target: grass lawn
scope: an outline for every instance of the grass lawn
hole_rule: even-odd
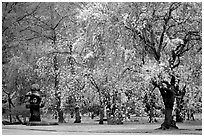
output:
[[[53,126],[36,126],[14,125],[3,125],[2,128],[2,134],[5,135],[56,135],[77,134],[81,135],[88,134],[174,134],[172,135],[177,134],[202,135],[202,121],[201,119],[197,119],[194,121],[185,121],[182,123],[177,123],[178,128],[180,129],[174,130],[157,130],[160,126],[163,121],[163,119],[161,118],[157,118],[159,122],[153,123],[149,123],[147,122],[147,118],[143,117],[135,118],[136,120],[129,121],[125,121],[123,125],[108,125],[105,121],[103,125],[99,125],[97,119],[98,118],[93,119],[93,120],[88,117],[82,117],[82,123],[73,123],[74,119],[69,119],[67,123],[65,123]],[[49,120],[53,122],[55,120]],[[47,121],[48,119],[43,119]]]

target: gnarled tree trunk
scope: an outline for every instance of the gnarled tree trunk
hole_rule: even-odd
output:
[[[175,78],[176,77],[172,76],[170,85],[168,82],[164,81],[162,82],[166,84],[166,88],[163,84],[162,86],[160,85],[156,85],[159,89],[162,96],[165,107],[165,119],[163,123],[161,125],[160,129],[165,129],[163,130],[171,128],[178,129],[177,125],[176,127],[176,123],[173,119],[172,113],[175,99],[175,95],[176,91],[175,86]]]
[[[163,100],[165,107],[165,119],[163,123],[161,125],[161,129],[165,129],[174,128],[178,129],[178,126],[177,128],[176,123],[173,119],[172,113],[174,104],[175,96],[174,92],[170,90],[166,91],[163,90],[165,89],[160,89],[160,91],[162,95]]]

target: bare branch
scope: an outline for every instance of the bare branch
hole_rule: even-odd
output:
[[[68,17],[69,16],[65,16],[61,18],[58,22],[52,29],[55,30],[64,18]]]
[[[99,90],[99,87],[93,78],[94,77],[89,77],[91,78],[90,81],[93,86],[98,90]]]
[[[164,16],[164,21],[163,30],[160,36],[158,50],[157,48],[157,53],[159,53],[159,55],[162,49],[162,45],[164,40],[164,35],[166,31],[167,33],[167,27],[168,23],[171,18],[171,16],[172,12],[178,8],[181,4],[179,3],[171,3],[170,8],[169,6],[169,11],[167,12],[165,18]]]
[[[8,95],[10,94],[8,91],[7,93],[3,87],[2,86],[3,90],[2,91]]]
[[[176,23],[169,26],[166,30],[168,33],[169,29],[171,29],[173,27],[181,25],[185,23],[186,23],[186,22],[190,17],[190,13],[184,20],[179,22],[172,17],[171,19],[173,19]]]
[[[26,29],[36,34],[40,37],[44,37],[48,39],[52,40],[54,39],[50,36],[43,35],[43,34],[37,31],[32,29],[29,27]]]
[[[39,7],[40,6],[40,2],[34,9],[35,10],[33,10],[29,13],[26,14],[21,17],[17,18],[16,22],[17,21],[18,22],[31,15],[35,13]]]
[[[9,27],[6,27],[2,26],[3,31],[2,29],[2,36],[5,32]]]
[[[34,18],[42,23],[51,29],[54,29],[50,26],[52,25],[47,24],[47,22],[45,22],[39,18],[34,16],[33,15]]]
[[[178,60],[177,64],[176,64],[171,68],[173,69],[179,66],[180,62],[180,57],[178,55]]]
[[[164,39],[164,35],[167,30],[167,26],[169,21],[171,18],[172,11],[173,11],[177,8],[175,7],[174,6],[175,3],[172,3],[169,8],[169,10],[166,14],[166,17],[164,17],[164,21],[163,30],[160,36],[158,50],[157,48],[157,53],[160,53],[162,48],[162,46]]]
[[[188,32],[187,32],[184,38],[184,43],[180,49],[177,53],[178,56],[182,56],[183,54],[191,49],[195,46],[194,43],[193,45],[192,43],[190,47],[190,42],[195,40],[198,41],[202,41],[202,40],[201,36],[200,36],[198,31],[190,31]]]

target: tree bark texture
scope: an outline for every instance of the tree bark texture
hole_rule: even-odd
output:
[[[99,124],[103,124],[104,112],[104,108],[101,106],[99,114],[100,117]]]
[[[63,112],[60,108],[60,110],[58,110],[58,118],[59,116],[58,122],[60,123],[64,123],[65,121],[63,116]]]
[[[75,107],[75,119],[74,123],[81,123],[81,118],[79,110],[79,107]]]
[[[60,123],[64,123],[65,121],[63,116],[63,112],[60,107],[61,103],[61,96],[59,92],[58,94],[59,81],[59,77],[58,79],[59,75],[59,71],[58,73],[59,69],[57,57],[57,54],[55,54],[53,59],[54,67],[55,74],[55,78],[54,81],[55,79],[54,86],[55,90],[55,94],[57,102],[57,106],[58,118],[58,122]],[[54,43],[55,45],[55,42]]]
[[[173,119],[172,114],[175,98],[175,91],[174,93],[173,88],[168,89],[160,88],[160,90],[163,100],[165,107],[165,119],[163,123],[161,125],[161,129],[165,129],[163,130],[173,128],[178,129],[177,125],[176,127],[176,123]]]

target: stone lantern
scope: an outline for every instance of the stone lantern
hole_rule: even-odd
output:
[[[26,104],[26,108],[29,108],[30,110],[30,117],[29,122],[41,121],[40,114],[40,107],[41,109],[44,105],[45,104],[41,104],[42,96],[39,92],[40,92],[40,89],[38,84],[33,84],[31,88],[31,92],[30,90],[26,95],[26,96],[29,100],[28,99],[29,103],[30,104]]]

